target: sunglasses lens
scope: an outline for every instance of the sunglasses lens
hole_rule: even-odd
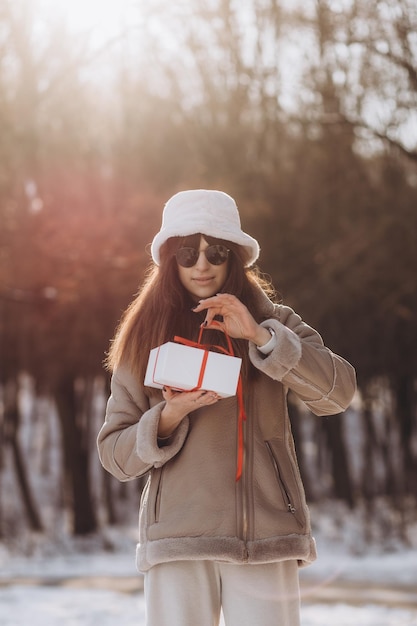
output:
[[[220,244],[216,245],[211,245],[206,248],[204,252],[209,263],[216,266],[224,264],[228,258],[229,250],[223,245]],[[190,247],[182,247],[177,250],[176,255],[177,263],[181,266],[187,268],[193,267],[197,263],[199,256],[199,252],[197,249]]]
[[[210,264],[215,265],[221,265],[227,261],[229,250],[223,245],[219,244],[217,245],[212,245],[208,247],[205,251],[206,257]]]
[[[198,259],[199,253],[195,248],[189,247],[182,247],[177,250],[176,255],[176,259],[179,265],[187,268],[191,267],[195,265]]]

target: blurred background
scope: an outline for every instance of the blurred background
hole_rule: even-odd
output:
[[[320,522],[322,511],[338,525],[355,519],[351,548],[357,554],[374,544],[385,550],[417,546],[417,323],[417,6],[413,0],[192,0],[0,0],[0,544],[17,553],[31,555],[42,545],[62,545],[72,537],[96,537],[99,544],[112,550],[110,528],[135,524],[142,481],[121,485],[99,467],[94,441],[103,419],[109,381],[101,365],[120,316],[136,292],[150,260],[149,243],[159,227],[163,205],[172,194],[186,188],[219,188],[236,197],[244,228],[261,242],[260,268],[270,276],[282,299],[321,333],[327,345],[357,368],[359,391],[350,409],[340,417],[316,418],[293,402],[291,408],[294,433],[308,498]]]

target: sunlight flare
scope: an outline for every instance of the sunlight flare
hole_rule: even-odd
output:
[[[47,19],[64,18],[69,29],[74,32],[89,33],[97,39],[102,41],[109,38],[126,29],[138,13],[139,3],[132,0],[40,0],[40,7],[42,15]]]

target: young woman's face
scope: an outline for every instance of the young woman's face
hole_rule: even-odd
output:
[[[183,267],[177,262],[179,276],[181,283],[195,301],[210,297],[220,292],[226,280],[228,269],[228,264],[227,260],[219,265],[212,264],[208,261],[204,252],[209,246],[208,242],[201,236],[198,251],[199,253],[197,261],[192,267]]]

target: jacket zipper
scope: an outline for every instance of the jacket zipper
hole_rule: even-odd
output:
[[[244,440],[243,458],[242,475],[240,481],[241,494],[242,500],[241,504],[242,508],[242,537],[244,544],[244,561],[247,562],[249,558],[247,544],[249,537],[248,501],[248,495],[247,491],[248,487],[248,451],[246,447],[247,445],[247,421],[243,421],[243,442]]]
[[[246,545],[248,536],[248,524],[247,501],[247,460],[246,456],[247,452],[244,445],[243,459],[242,478],[242,526],[243,538]],[[243,424],[243,438],[244,444],[246,441],[246,421]]]
[[[285,502],[287,506],[287,511],[292,514],[293,514],[299,524],[301,525],[300,521],[295,514],[297,511],[291,499],[290,493],[284,480],[283,480],[279,465],[272,450],[272,448],[269,442],[264,442],[267,448],[271,457],[272,463],[273,463],[279,485]]]

